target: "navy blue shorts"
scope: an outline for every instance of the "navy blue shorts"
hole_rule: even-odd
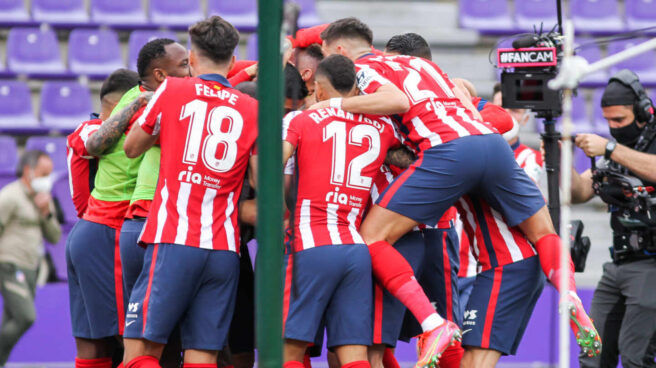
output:
[[[443,213],[461,197],[468,193],[476,193],[482,196],[491,207],[503,214],[509,226],[516,226],[534,214],[545,205],[544,199],[535,184],[518,165],[509,146],[502,136],[497,134],[487,134],[460,138],[431,148],[419,154],[418,159],[395,179],[383,192],[377,201],[378,205],[424,224],[434,226]]]
[[[406,308],[403,304],[385,289],[377,283],[374,283],[374,323],[373,344],[384,344],[390,347],[395,347],[400,335],[404,319]],[[418,275],[424,259],[424,237],[421,231],[413,231],[409,232],[399,239],[393,246],[408,262],[413,269],[415,275]]]
[[[163,344],[167,343],[170,334],[179,323],[183,349],[210,350],[222,350],[227,344],[228,333],[234,310],[239,274],[239,255],[231,251],[211,250],[172,244],[149,244],[146,250],[143,268],[133,289],[127,311],[124,338],[141,338]]]
[[[429,228],[422,230],[425,244],[424,259],[417,279],[429,299],[441,316],[461,326],[462,322],[462,310],[460,305],[457,281],[457,275],[459,267],[459,242],[456,229],[454,227],[447,229],[439,229]],[[406,342],[422,332],[421,326],[410,312],[406,312],[401,334],[399,339]]]
[[[471,295],[464,313],[462,345],[496,350],[505,355],[511,355],[515,354],[533,310],[544,286],[545,279],[537,255],[524,260],[487,270],[480,273],[476,276]]]
[[[145,219],[126,219],[121,227],[120,240],[120,252],[122,264],[124,292],[124,300],[126,307],[133,288],[139,275],[142,271],[145,248],[138,245],[138,240],[145,223]]]
[[[283,334],[286,339],[292,339],[311,343],[315,342],[319,329],[324,321],[327,331],[327,344],[329,348],[345,345],[372,345],[372,278],[371,261],[368,249],[363,243],[349,245],[328,245],[311,248],[285,256],[284,265]]]
[[[462,277],[458,278],[459,303],[461,307],[461,318],[462,320],[462,315],[471,295],[471,294],[476,277],[472,276],[470,277]]]
[[[119,335],[123,334],[124,314],[124,299],[119,242],[120,231],[108,226],[80,219],[73,227],[67,238],[66,249],[70,308],[73,336],[78,338],[95,339]]]

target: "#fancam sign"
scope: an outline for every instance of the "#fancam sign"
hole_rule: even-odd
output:
[[[517,49],[509,48],[497,50],[497,63],[498,67],[508,68],[509,67],[536,67],[553,66],[557,65],[556,48],[551,48],[542,47],[540,48],[525,48]]]

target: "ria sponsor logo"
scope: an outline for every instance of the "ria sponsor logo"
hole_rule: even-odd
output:
[[[201,184],[202,178],[201,174],[192,172],[193,168],[194,167],[190,166],[189,166],[187,171],[184,170],[179,172],[178,179],[179,181],[184,182],[197,184]]]
[[[335,191],[333,192],[328,192],[325,197],[325,201],[331,203],[339,204],[343,204],[346,205],[348,201],[348,197],[347,195],[343,193],[339,193],[339,187],[335,187]]]

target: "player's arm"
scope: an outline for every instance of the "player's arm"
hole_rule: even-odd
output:
[[[401,114],[407,112],[410,107],[409,101],[405,94],[393,84],[388,83],[381,86],[374,92],[370,94],[347,97],[342,99],[341,108],[342,110],[353,113],[359,113],[375,115],[388,115]],[[315,104],[309,109],[317,109],[330,107],[330,100],[325,100]]]
[[[152,135],[143,130],[143,129],[139,124],[135,124],[130,130],[127,136],[123,146],[125,153],[128,158],[134,158],[138,157],[152,147],[156,142],[160,134]]]
[[[456,96],[465,107],[472,113],[475,118],[479,120],[483,120],[482,116],[476,107],[472,104],[471,99],[459,86],[454,84],[453,90]]]
[[[97,131],[88,138],[85,145],[87,152],[92,156],[100,156],[116,144],[124,133],[133,115],[144,105],[146,105],[153,95],[152,92],[141,93],[140,96],[119,112],[111,116],[104,122]]]

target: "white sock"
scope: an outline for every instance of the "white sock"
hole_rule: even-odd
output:
[[[444,319],[436,313],[434,313],[429,316],[423,321],[421,323],[422,330],[425,332],[432,330],[444,323]]]

